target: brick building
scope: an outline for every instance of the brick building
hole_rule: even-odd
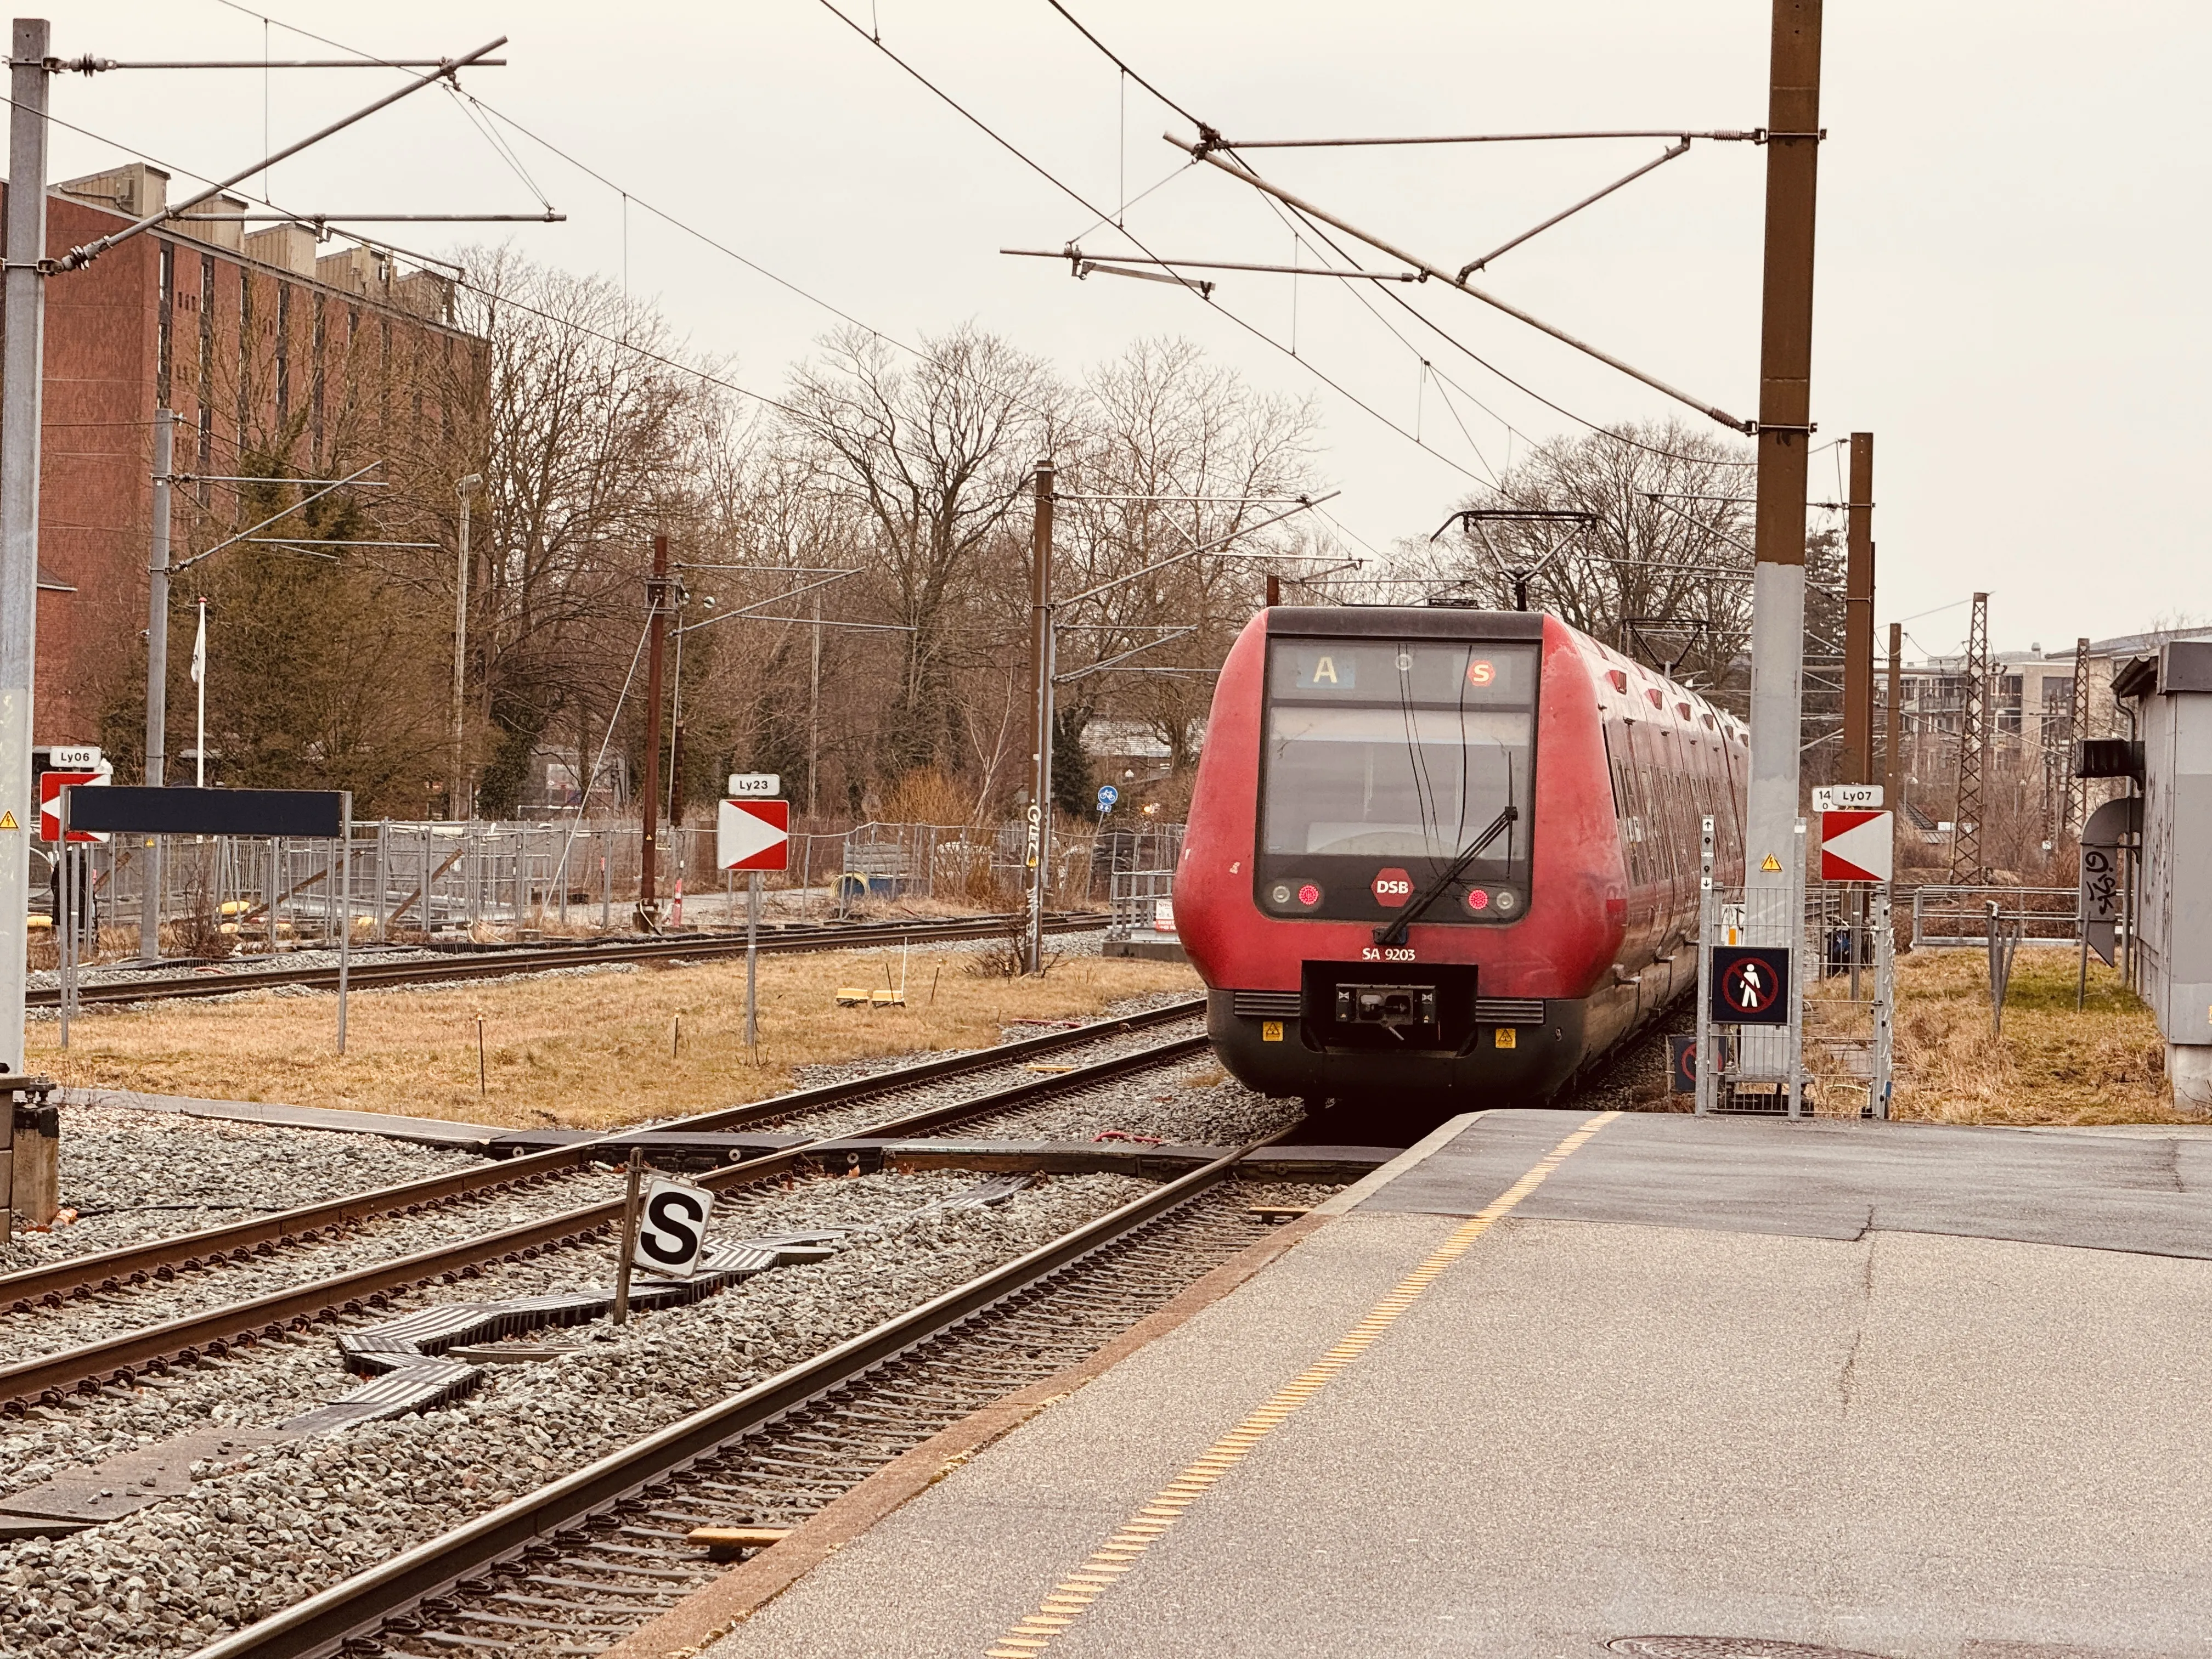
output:
[[[460,411],[487,372],[486,342],[454,326],[451,284],[430,271],[398,272],[388,258],[360,248],[319,256],[313,231],[295,223],[249,230],[241,203],[224,197],[46,283],[35,732],[38,744],[99,741],[103,712],[142,675],[150,526],[152,425],[158,406],[177,411],[174,465],[179,473],[334,477],[382,459],[394,483],[446,482],[477,467]],[[55,258],[167,205],[167,174],[143,162],[56,185],[48,192],[48,253]],[[242,526],[228,486],[194,483],[174,491],[172,536],[178,559]],[[183,592],[173,596],[179,617],[190,606]]]

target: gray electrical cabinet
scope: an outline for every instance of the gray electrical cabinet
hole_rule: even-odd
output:
[[[2141,988],[2167,1043],[2167,1068],[2178,1108],[2212,1114],[2212,641],[2175,641],[2115,676],[2115,692],[2136,702],[2142,757],[2142,874],[2137,919]]]

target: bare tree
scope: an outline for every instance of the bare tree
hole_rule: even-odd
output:
[[[1187,771],[1212,688],[1210,674],[1261,599],[1264,574],[1247,556],[1297,550],[1304,527],[1276,520],[1297,497],[1315,492],[1316,419],[1311,405],[1256,393],[1232,370],[1211,363],[1187,340],[1141,340],[1088,375],[1067,477],[1078,488],[1061,523],[1061,588],[1073,593],[1116,582],[1097,599],[1064,610],[1060,672],[1097,671],[1062,690],[1069,736],[1091,718],[1108,715],[1146,722],[1168,747],[1171,774]],[[1064,737],[1060,751],[1077,752]]]
[[[471,668],[484,732],[480,793],[484,811],[512,811],[532,755],[556,722],[570,723],[578,749],[592,747],[595,719],[602,733],[643,617],[641,574],[653,534],[689,535],[698,517],[701,491],[719,450],[744,432],[712,378],[717,361],[690,358],[656,312],[600,277],[580,278],[539,266],[502,249],[473,256],[467,268],[459,319],[490,341],[489,374],[468,416],[480,442],[453,452],[436,510],[443,540],[459,505],[452,486],[464,471],[482,470],[484,492],[476,508]]]
[[[1752,491],[1746,447],[1670,421],[1662,424],[1626,423],[1606,432],[1548,441],[1505,474],[1495,489],[1468,497],[1462,508],[1588,515],[1582,522],[1556,517],[1454,523],[1435,541],[1401,546],[1408,571],[1433,598],[1454,597],[1502,610],[1515,606],[1517,580],[1527,580],[1530,603],[1622,650],[1723,695],[1741,693],[1750,608]]]
[[[793,439],[811,468],[812,487],[853,502],[869,530],[865,545],[855,550],[867,562],[889,619],[907,628],[892,722],[884,736],[887,760],[895,770],[956,762],[963,745],[960,690],[952,679],[961,611],[997,587],[991,651],[1004,655],[1005,599],[1018,558],[1008,524],[1030,483],[1032,462],[1053,443],[1066,396],[1042,364],[994,336],[965,325],[927,341],[920,361],[908,363],[876,334],[848,329],[825,339],[822,360],[802,367],[792,384]]]

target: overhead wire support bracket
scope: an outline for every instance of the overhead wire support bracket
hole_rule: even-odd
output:
[[[1191,558],[1223,549],[1231,543],[1308,510],[1343,493],[1334,489],[1324,495],[1298,499],[1298,505],[1234,531],[1217,539],[1176,555],[1156,564],[1112,579],[1084,592],[1054,601],[1055,607],[1062,607],[1095,598],[1103,593]],[[1232,556],[1247,558],[1301,558],[1311,556],[1250,553]]]
[[[1673,138],[1686,143],[1694,137],[1718,142],[1765,143],[1768,136],[1765,129],[1705,131],[1675,127],[1657,129],[1544,131],[1493,134],[1253,140],[1229,140],[1210,131],[1206,135],[1207,147],[1235,150],[1265,149],[1375,147],[1644,138]]]
[[[1164,132],[1163,140],[1238,179],[1490,306],[1740,433],[1754,434],[1759,427],[1647,373],[1362,228],[1211,152],[1203,140],[1193,143]]]
[[[454,78],[461,68],[471,66],[508,40],[504,34],[459,58],[441,60],[433,73],[421,76],[355,112],[195,194],[185,200],[142,218],[116,232],[74,248],[53,264],[57,273],[79,270],[116,246],[166,222],[179,218],[252,176],[425,88]]]
[[[362,58],[302,60],[120,60],[87,55],[73,58],[47,58],[42,66],[52,73],[75,72],[86,76],[112,70],[246,70],[402,69],[406,70],[440,70],[449,61],[445,59],[402,60]],[[478,57],[473,60],[473,67],[505,67],[507,59]]]
[[[1097,663],[1052,677],[1054,684],[1063,684],[1079,680],[1091,674],[1109,671],[1134,656],[1174,640],[1198,632],[1197,628],[1194,625],[1177,628]]]
[[[1179,269],[1220,270],[1255,273],[1415,283],[1427,281],[1425,274],[1418,271],[1378,272],[1309,266],[1200,259],[1175,258],[1127,254],[1085,254],[1074,244],[1061,251],[1000,248],[1000,253],[1006,256],[1069,259],[1079,276],[1084,274],[1083,267],[1103,270],[1102,261],[1111,261],[1117,264],[1152,264]]]
[[[359,482],[368,472],[386,464],[381,459],[371,462],[349,477],[328,484],[244,531],[170,567],[172,575],[188,569],[233,545],[244,542],[337,489]],[[289,482],[285,480],[268,480],[273,483]]]
[[[1079,281],[1092,274],[1103,274],[1196,289],[1203,297],[1209,297],[1218,283],[1204,279],[1188,280],[1165,271],[1142,271],[1086,259],[1077,264],[1073,273]]]
[[[1688,152],[1691,142],[1687,137],[1652,160],[1464,266],[1457,275],[1462,282],[1492,261],[1671,161]]]
[[[289,223],[321,228],[334,222],[566,222],[566,214],[549,209],[540,213],[421,213],[182,214],[171,216],[172,222],[210,223]]]

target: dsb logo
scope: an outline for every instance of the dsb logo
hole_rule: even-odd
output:
[[[1402,908],[1411,897],[1413,885],[1409,872],[1402,868],[1391,867],[1378,871],[1371,884],[1371,890],[1377,902],[1386,908]]]

